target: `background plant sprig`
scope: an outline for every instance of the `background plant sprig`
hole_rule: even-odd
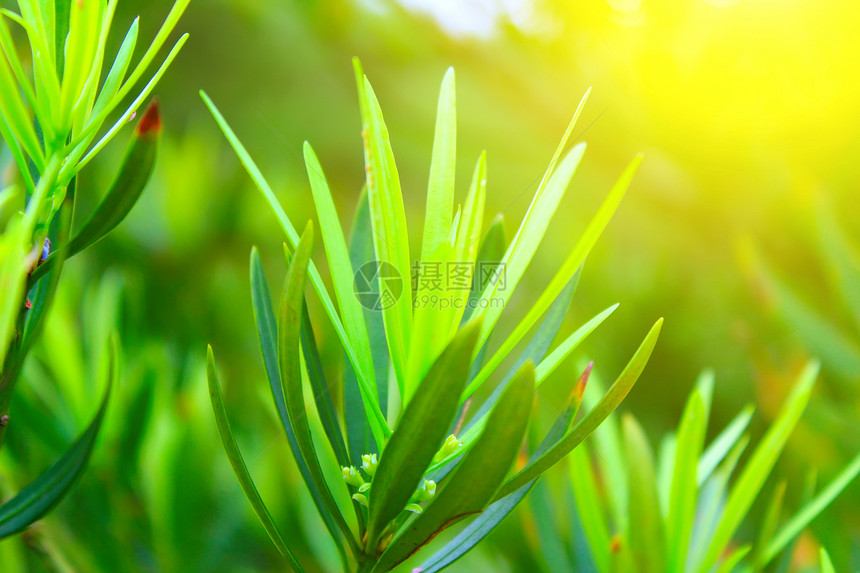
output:
[[[83,225],[75,225],[75,209],[78,192],[77,174],[133,118],[187,39],[187,34],[180,38],[143,88],[137,85],[160,51],[190,0],[177,0],[155,38],[134,67],[130,68],[138,36],[138,20],[134,21],[103,80],[107,41],[117,4],[116,0],[90,0],[42,2],[19,0],[19,13],[3,8],[0,13],[0,135],[16,167],[12,181],[0,193],[0,359],[0,445],[12,419],[8,408],[26,357],[41,333],[65,261],[108,234],[131,210],[153,171],[161,123],[156,105],[150,106],[142,115],[118,175]],[[58,462],[1,509],[0,530],[4,536],[16,532],[42,516],[67,491],[86,463],[104,415],[105,401],[88,429]],[[14,42],[11,26],[19,26],[28,43],[31,59],[28,71]],[[107,120],[134,90],[138,90],[129,106],[106,128]]]

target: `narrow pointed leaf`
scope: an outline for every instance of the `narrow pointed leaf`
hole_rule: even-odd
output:
[[[153,171],[156,159],[161,125],[157,104],[153,101],[137,125],[133,139],[124,159],[119,173],[111,186],[89,218],[73,236],[65,250],[66,258],[71,257],[97,242],[115,228],[129,213],[140,197]],[[54,263],[52,258],[37,268],[30,280],[32,284],[49,270]]]
[[[281,535],[258,491],[245,463],[229,424],[216,369],[214,355],[210,345],[207,351],[207,375],[210,397],[220,437],[229,461],[246,497],[251,505],[255,513],[279,552],[290,560],[293,569],[300,572],[304,571],[294,554]]]
[[[549,307],[580,267],[617,209],[642,159],[638,155],[630,164],[616,183],[570,253],[546,288],[525,316],[497,351],[493,355],[484,369],[487,373],[491,372],[502,363],[507,355],[522,339]],[[474,378],[464,394],[463,401],[471,395],[489,375]],[[479,345],[490,335],[485,325]]]
[[[422,564],[419,569],[424,573],[434,573],[443,569],[467,553],[496,528],[514,509],[531,490],[538,481],[534,480],[528,484],[504,498],[490,505],[453,539],[429,559]],[[581,393],[575,391],[571,396],[569,404],[555,421],[547,434],[541,442],[533,455],[539,456],[567,432],[576,415],[581,399]]]
[[[699,460],[697,472],[697,483],[701,486],[740,439],[748,426],[754,412],[754,408],[751,404],[744,408],[714,440],[704,452]]]
[[[456,413],[459,395],[466,383],[471,358],[480,327],[480,320],[465,326],[452,341],[433,365],[407,405],[379,461],[369,500],[368,542],[371,547],[387,523],[399,515],[420,483],[426,469],[441,446]]]
[[[631,554],[637,570],[643,573],[660,573],[665,570],[665,533],[658,498],[655,463],[651,447],[643,430],[636,420],[630,415],[625,415],[622,420],[622,424],[625,448],[629,461],[627,467],[630,496],[629,506],[630,512],[629,521],[632,525],[629,534]]]
[[[329,533],[336,542],[339,551],[343,554],[344,550],[339,538],[339,532],[332,516],[325,508],[322,496],[310,472],[300,449],[289,418],[278,365],[277,322],[272,308],[270,291],[263,267],[257,249],[253,248],[251,254],[251,285],[252,303],[263,360],[275,407],[283,427],[294,459],[315,506]]]
[[[287,412],[301,453],[306,463],[312,479],[321,495],[324,507],[331,516],[346,540],[353,555],[358,555],[357,544],[337,505],[327,485],[312,438],[304,401],[301,372],[300,345],[301,319],[304,301],[304,290],[312,246],[313,227],[310,221],[298,244],[289,266],[284,284],[278,323],[278,364]]]
[[[806,406],[819,371],[819,363],[812,361],[806,366],[781,412],[750,458],[730,493],[724,513],[714,534],[699,571],[704,572],[709,570],[716,562],[754,501]]]
[[[95,417],[88,427],[63,455],[42,474],[23,489],[14,497],[0,507],[0,538],[4,538],[23,530],[49,512],[56,504],[60,502],[83,472],[88,462],[105,415],[110,394],[117,372],[116,360],[117,344],[114,339],[109,345],[107,369],[107,380],[104,396]]]
[[[387,305],[383,312],[383,316],[391,360],[396,374],[398,385],[403,396],[407,372],[407,354],[411,337],[412,319],[411,290],[408,283],[411,276],[411,264],[405,214],[398,173],[395,163],[388,132],[377,98],[368,80],[363,74],[358,60],[354,59],[355,69],[362,120],[362,133],[364,141],[366,179],[375,249],[380,260],[392,265],[400,277],[403,285],[401,296]]]
[[[764,565],[768,563],[775,557],[817,517],[860,473],[860,453],[840,473],[834,480],[810,501],[777,532],[769,544],[765,556]]]
[[[442,81],[438,102],[433,149],[430,168],[421,255],[424,262],[432,260],[431,255],[447,240],[451,226],[454,201],[456,164],[456,102],[454,69],[449,67]]]
[[[441,530],[464,517],[482,511],[492,498],[516,457],[526,430],[534,398],[534,366],[529,362],[522,367],[489,417],[486,428],[477,442],[464,456],[463,460],[440,488],[435,497],[420,515],[405,527],[382,555],[374,571],[383,572],[389,570],[413,554]]]
[[[614,411],[629,392],[643,371],[656,343],[663,321],[662,317],[654,325],[622,372],[598,404],[567,434],[546,452],[519,472],[502,487],[496,498],[504,497],[540,475],[560,460],[581,443]]]
[[[698,494],[697,477],[697,464],[702,448],[706,430],[706,421],[705,404],[700,389],[696,388],[691,394],[685,409],[678,432],[669,502],[669,511],[666,521],[666,530],[668,553],[668,572],[683,573],[686,562],[695,513]]]

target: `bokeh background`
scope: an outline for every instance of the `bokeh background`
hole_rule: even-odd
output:
[[[107,239],[71,262],[51,322],[13,408],[34,421],[34,435],[10,434],[7,458],[30,477],[67,443],[94,408],[99,333],[115,316],[121,325],[124,376],[91,470],[58,512],[22,539],[6,543],[4,556],[37,571],[279,571],[285,568],[249,509],[222,453],[206,395],[202,361],[207,342],[216,348],[239,440],[270,509],[307,557],[328,571],[334,555],[298,479],[270,404],[250,307],[247,260],[252,244],[260,248],[273,282],[282,278],[281,231],[197,96],[201,88],[212,97],[260,165],[294,223],[314,217],[300,149],[304,140],[312,141],[338,198],[343,221],[349,222],[365,175],[351,57],[359,56],[386,113],[413,233],[421,227],[439,82],[449,65],[456,69],[458,104],[458,187],[463,198],[474,161],[482,149],[488,150],[488,218],[500,211],[512,235],[577,103],[589,85],[594,90],[576,131],[589,150],[509,311],[518,316],[547,280],[628,161],[640,150],[646,159],[616,217],[587,262],[569,321],[571,328],[616,301],[622,306],[583,349],[607,378],[616,375],[656,317],[665,316],[663,335],[643,377],[622,407],[643,420],[653,442],[674,427],[697,374],[706,367],[717,372],[712,428],[722,427],[747,401],[757,403],[757,434],[771,420],[802,364],[811,354],[823,359],[823,373],[811,405],[775,472],[789,479],[788,505],[796,508],[807,468],[815,467],[824,481],[860,446],[860,198],[860,79],[860,4],[851,0],[582,0],[577,2],[378,0],[328,2],[284,0],[194,0],[178,28],[192,37],[157,89],[166,126],[156,175],[129,219]],[[554,571],[541,556],[539,538],[529,513],[520,511],[454,571]],[[817,522],[799,548],[798,564],[811,560],[814,541],[826,543],[841,572],[860,568],[860,484],[854,484]],[[81,201],[95,203],[125,149],[118,141],[80,176]],[[142,35],[152,36],[169,8],[167,0],[120,1],[117,30],[140,14]],[[321,328],[333,373],[340,369],[336,340]],[[756,509],[741,535],[755,535]],[[572,363],[554,375],[565,381],[574,375]],[[417,253],[421,235],[410,238]]]

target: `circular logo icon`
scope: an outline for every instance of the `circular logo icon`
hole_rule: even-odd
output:
[[[394,266],[387,262],[374,260],[361,265],[355,273],[353,287],[356,298],[364,308],[377,311],[388,309],[398,302],[403,292],[403,280],[399,272]]]

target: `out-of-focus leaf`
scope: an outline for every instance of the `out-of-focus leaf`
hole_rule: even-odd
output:
[[[768,544],[772,537],[778,525],[782,509],[787,483],[784,479],[779,481],[773,493],[764,515],[764,518],[759,530],[758,540],[754,547],[752,555],[752,565],[751,572],[756,573],[764,570],[766,562],[765,552]]]
[[[751,551],[751,545],[744,545],[732,551],[726,559],[725,559],[717,570],[717,573],[731,573],[737,566],[745,556]]]
[[[93,420],[88,427],[66,452],[43,473],[11,499],[0,507],[0,539],[21,531],[42,517],[56,505],[68,492],[79,476],[83,473],[93,449],[105,415],[112,386],[116,377],[117,369],[116,361],[117,343],[114,338],[110,343],[106,374],[105,393],[100,406]]]
[[[663,319],[661,318],[653,326],[625,368],[598,404],[567,434],[546,452],[519,472],[505,484],[497,495],[496,499],[503,497],[518,489],[545,471],[559,461],[592,433],[621,402],[638,379],[645,367],[658,338]]]
[[[275,546],[281,554],[289,559],[293,569],[300,572],[304,571],[294,554],[281,535],[258,491],[244,461],[230,426],[225,408],[221,389],[217,374],[213,350],[209,345],[207,352],[207,376],[210,397],[219,434],[230,464],[240,484],[245,495]]]
[[[666,542],[663,521],[658,500],[655,464],[651,447],[643,430],[632,415],[625,415],[622,419],[622,426],[625,448],[628,458],[627,468],[630,491],[629,509],[630,513],[629,520],[634,525],[629,527],[630,550],[637,570],[642,573],[660,573],[665,570]],[[574,481],[579,476],[573,476]]]
[[[491,499],[514,460],[524,437],[534,398],[534,372],[532,363],[527,362],[517,374],[490,415],[485,429],[477,443],[468,451],[453,473],[440,488],[435,497],[419,516],[407,524],[382,555],[374,570],[380,573],[391,569],[414,553],[441,530],[466,516],[482,511]]]
[[[697,472],[697,484],[701,486],[735,445],[741,437],[748,426],[755,410],[752,405],[747,405],[713,441],[710,446],[706,449],[699,460]]]
[[[420,483],[426,469],[441,446],[456,412],[459,394],[466,385],[471,358],[480,327],[480,319],[463,328],[434,363],[403,412],[394,432],[379,461],[369,499],[368,546],[372,548],[386,524],[399,515]]]
[[[835,569],[833,564],[826,549],[822,547],[820,550],[820,555],[821,573],[835,573]]]
[[[304,289],[313,241],[313,225],[309,222],[298,244],[289,266],[283,287],[278,324],[278,364],[287,413],[300,451],[309,471],[312,480],[321,496],[324,509],[330,514],[354,556],[360,552],[354,538],[340,511],[326,483],[313,441],[304,402],[301,371],[300,344],[301,320],[304,302]],[[340,536],[335,536],[336,543],[341,547],[342,541]]]
[[[764,564],[768,563],[784,548],[844,490],[860,473],[860,454],[858,454],[849,465],[845,467],[833,481],[809,502],[776,533],[767,547]]]
[[[703,573],[713,567],[755,499],[773,467],[787,440],[803,412],[811,394],[812,388],[819,371],[819,364],[812,360],[805,368],[780,414],[752,455],[731,491],[721,520],[712,538],[704,559],[698,570]]]
[[[700,389],[696,388],[690,396],[679,428],[675,454],[675,458],[669,504],[669,511],[666,521],[666,532],[668,552],[668,571],[678,573],[684,571],[696,507],[696,502],[698,491],[696,476],[698,460],[701,452],[706,430],[706,419],[705,406]]]
[[[592,466],[591,456],[587,448],[575,448],[570,454],[568,461],[572,488],[576,504],[579,519],[585,536],[591,549],[591,553],[598,570],[604,573],[608,573],[610,568],[611,548],[611,536],[604,509],[601,505],[599,492]]]

